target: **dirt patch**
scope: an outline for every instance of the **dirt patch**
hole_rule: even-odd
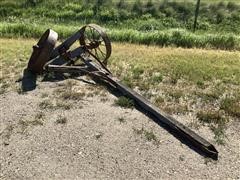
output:
[[[105,90],[94,85],[90,85],[80,81],[74,81],[72,88],[81,95],[81,98],[62,98],[66,97],[73,97],[74,93],[63,97],[62,91],[67,83],[68,87],[70,83],[65,81],[59,82],[41,82],[34,91],[21,94],[12,91],[0,95],[1,111],[1,124],[0,128],[1,142],[0,179],[39,179],[43,178],[50,179],[170,179],[194,178],[199,179],[224,179],[229,178],[240,179],[239,171],[240,167],[240,121],[234,121],[229,124],[226,132],[227,138],[225,145],[219,145],[215,144],[213,133],[207,127],[201,126],[194,130],[216,146],[219,152],[219,161],[214,161],[205,158],[193,151],[143,114],[135,109],[122,108],[115,105],[116,97]],[[175,116],[176,119],[189,126],[197,119],[190,112],[184,115]]]

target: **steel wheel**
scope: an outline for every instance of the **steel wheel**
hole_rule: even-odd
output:
[[[106,34],[101,27],[95,24],[90,24],[81,28],[82,34],[79,40],[80,40],[80,45],[85,46],[86,50],[86,56],[91,56],[101,63],[102,64],[106,66],[107,64],[107,59],[110,57],[111,53],[111,44],[109,39]]]

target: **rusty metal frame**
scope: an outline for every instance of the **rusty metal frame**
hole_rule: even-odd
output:
[[[214,146],[206,140],[197,134],[186,126],[179,122],[174,118],[165,113],[158,108],[145,98],[139,94],[123,84],[115,77],[111,73],[106,66],[107,60],[110,56],[112,50],[110,41],[105,33],[98,25],[91,24],[85,26],[66,40],[61,44],[55,48],[54,47],[56,43],[57,35],[58,34],[51,30],[46,31],[43,36],[38,43],[38,47],[41,47],[39,53],[39,50],[34,50],[29,62],[28,68],[32,71],[36,73],[47,72],[59,72],[78,73],[87,74],[95,78],[98,78],[108,83],[112,87],[116,89],[126,96],[134,100],[137,105],[141,108],[149,115],[150,115],[165,125],[173,131],[184,140],[190,142],[192,147],[198,151],[205,156],[209,157],[215,160],[219,159],[218,158],[218,152]],[[102,61],[93,54],[89,52],[89,47],[94,47],[96,46],[91,46],[84,43],[84,37],[85,29],[89,27],[94,29],[104,38],[103,42],[106,47],[107,51],[106,57]],[[78,40],[80,41],[80,46],[70,51],[70,47]],[[81,66],[77,66],[73,63],[77,60],[81,60],[84,64]],[[95,42],[89,42],[93,44],[93,43],[98,44]],[[89,56],[85,56],[87,52]]]

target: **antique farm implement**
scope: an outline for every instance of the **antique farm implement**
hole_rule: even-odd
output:
[[[39,74],[45,72],[54,72],[87,74],[92,77],[100,79],[119,91],[124,95],[134,100],[137,106],[143,110],[156,121],[165,126],[182,140],[190,144],[189,146],[205,156],[209,157],[216,160],[218,157],[218,153],[214,146],[191,130],[176,120],[160,110],[146,99],[131,89],[124,85],[116,78],[115,78],[107,67],[107,61],[111,54],[111,43],[105,32],[98,25],[92,24],[84,26],[78,31],[59,45],[56,46],[58,34],[52,30],[48,29],[43,35],[37,44],[38,45],[33,46],[33,51],[28,64],[28,70],[34,73]],[[77,41],[77,46],[75,45]]]

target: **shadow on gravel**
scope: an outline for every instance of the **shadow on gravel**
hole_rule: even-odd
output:
[[[25,70],[24,68],[23,75],[23,76],[21,80],[22,82],[22,91],[25,92],[34,90],[36,87],[37,74],[33,73],[26,68]]]
[[[57,82],[62,81],[68,79],[73,79],[81,81],[88,84],[95,85],[95,83],[88,81],[84,79],[78,78],[80,77],[84,75],[85,74],[74,73],[70,74],[66,73],[62,73],[50,72],[52,73],[47,73],[43,75],[43,79],[40,81],[45,82]],[[20,82],[22,83],[21,86],[23,92],[31,91],[36,89],[37,83],[36,85],[37,79],[38,74],[31,72],[28,68],[24,69],[22,78],[19,79],[15,82]]]
[[[124,95],[110,84],[109,83],[97,78],[92,78],[92,79],[95,83],[80,78],[78,78],[86,74],[81,74],[77,73],[75,74],[55,73],[49,73],[44,76],[43,77],[42,81],[54,82],[61,81],[65,80],[70,78],[81,81],[88,84],[94,85],[99,84],[105,86],[109,92],[117,97],[123,96]],[[136,109],[144,114],[151,119],[161,127],[168,131],[170,133],[182,143],[184,144],[196,152],[205,157],[209,157],[210,156],[199,149],[198,150],[195,146],[194,148],[193,142],[190,141],[185,138],[184,138],[177,133],[178,132],[166,124],[162,122],[157,118],[155,116],[151,115],[135,103],[135,107]],[[35,89],[36,88],[36,84],[37,74],[33,73],[27,69],[25,69],[23,74],[22,83],[22,90],[25,91],[30,91]]]

